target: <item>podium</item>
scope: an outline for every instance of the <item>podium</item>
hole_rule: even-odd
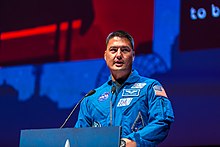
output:
[[[102,127],[74,128],[65,128],[59,129],[61,128],[43,129],[39,129],[21,130],[20,139],[20,147],[94,147],[104,147],[102,146],[109,147],[119,147],[120,143],[120,133],[121,127],[116,126],[113,126],[109,127]]]

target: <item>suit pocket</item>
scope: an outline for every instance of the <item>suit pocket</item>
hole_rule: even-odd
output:
[[[139,112],[131,128],[131,130],[134,132],[138,132],[136,131],[140,130],[145,126],[143,118],[141,113],[139,110]]]

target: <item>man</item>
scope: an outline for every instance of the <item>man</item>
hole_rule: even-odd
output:
[[[117,31],[109,34],[106,40],[107,47],[104,54],[104,58],[109,69],[110,69],[111,75],[106,83],[96,89],[96,93],[84,99],[81,105],[77,123],[76,123],[75,127],[90,127],[115,126],[122,126],[122,131],[121,136],[122,143],[126,144],[126,147],[133,146],[155,146],[166,138],[167,135],[170,128],[170,124],[174,121],[174,117],[171,104],[163,88],[159,82],[155,80],[140,76],[137,71],[132,69],[132,65],[135,55],[133,38],[127,32],[121,31]]]

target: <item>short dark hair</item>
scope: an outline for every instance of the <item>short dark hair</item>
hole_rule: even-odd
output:
[[[124,31],[121,30],[117,30],[119,31],[112,32],[107,36],[106,41],[106,46],[108,44],[110,39],[116,36],[119,37],[123,38],[127,38],[129,41],[131,45],[132,49],[134,49],[134,40],[132,36],[128,33]]]

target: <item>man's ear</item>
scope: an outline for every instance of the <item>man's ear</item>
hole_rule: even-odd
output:
[[[135,51],[133,51],[133,57],[132,61],[134,62],[135,56]]]
[[[106,52],[105,50],[104,57],[105,62],[106,60]]]

